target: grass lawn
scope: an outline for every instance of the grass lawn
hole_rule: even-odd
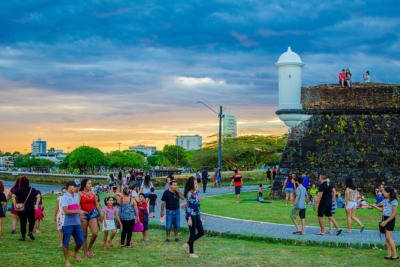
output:
[[[258,192],[246,192],[241,194],[241,203],[236,205],[236,197],[234,194],[230,194],[207,198],[202,199],[201,204],[202,212],[212,214],[230,217],[266,222],[285,224],[293,224],[290,218],[291,206],[289,200],[289,206],[286,207],[285,200],[269,200],[266,196],[265,201],[270,203],[261,203],[254,201],[258,195]],[[361,221],[365,225],[366,229],[373,230],[377,230],[377,223],[381,218],[381,213],[375,209],[358,209],[356,215]],[[317,215],[317,211],[314,211],[313,208],[307,205],[306,214],[306,225],[311,226],[318,226]],[[346,218],[345,209],[336,209],[336,213],[334,216],[338,222],[340,227],[346,229]],[[270,190],[264,190],[264,195],[268,196]],[[358,226],[354,221],[351,226],[358,229]]]
[[[310,246],[290,245],[238,239],[213,236],[205,236],[198,241],[195,246],[195,251],[200,259],[190,259],[182,247],[183,242],[179,243],[164,243],[165,231],[151,227],[149,235],[151,241],[147,243],[140,242],[141,234],[134,233],[134,247],[130,249],[116,247],[106,252],[102,250],[101,242],[102,234],[99,235],[94,247],[95,257],[78,264],[71,259],[73,266],[195,266],[286,266],[294,265],[309,266],[383,266],[395,266],[396,262],[383,261],[385,251],[368,249],[350,249]],[[64,266],[62,251],[58,246],[59,242],[55,223],[52,222],[56,196],[47,194],[44,198],[45,208],[45,219],[42,226],[42,234],[36,234],[36,242],[28,239],[24,242],[18,241],[20,234],[10,235],[11,223],[10,212],[4,221],[3,238],[3,243],[0,243],[0,266]],[[215,202],[204,204],[209,201],[220,201],[233,206],[228,195],[227,199],[212,198],[203,200],[205,209],[209,212],[210,206],[215,206]],[[252,203],[252,205],[262,206],[269,210],[274,210],[273,206],[283,205],[281,201],[271,204]],[[186,232],[182,231],[181,238],[186,241],[189,236]],[[118,234],[113,242],[117,245],[121,236]],[[240,204],[240,208],[244,208],[251,202]],[[284,214],[288,214],[287,207],[283,207]]]

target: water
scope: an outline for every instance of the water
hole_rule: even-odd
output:
[[[41,191],[42,194],[51,193],[52,191],[56,192],[60,192],[63,186],[62,185],[58,185],[40,184],[30,183],[31,184],[29,185],[37,190]],[[7,192],[15,183],[15,181],[7,181],[3,180],[3,183],[6,190]]]

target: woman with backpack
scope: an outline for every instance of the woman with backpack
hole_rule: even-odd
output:
[[[351,231],[351,224],[352,220],[356,222],[360,227],[360,232],[364,232],[364,226],[361,222],[355,215],[357,207],[357,201],[359,194],[351,177],[346,179],[345,201],[345,205],[347,224],[347,232],[350,233]]]

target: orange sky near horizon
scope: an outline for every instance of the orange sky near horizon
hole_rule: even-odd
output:
[[[25,154],[31,152],[31,143],[39,138],[47,142],[47,150],[51,147],[69,152],[84,144],[89,146],[96,147],[105,152],[118,150],[120,141],[121,151],[140,144],[151,146],[156,146],[158,150],[162,150],[165,144],[175,144],[175,137],[179,135],[191,135],[198,134],[203,137],[203,143],[214,141],[218,132],[218,116],[204,106],[194,103],[189,109],[178,104],[172,104],[167,107],[161,108],[159,112],[146,112],[146,109],[133,111],[116,109],[112,107],[100,104],[105,101],[113,101],[109,95],[95,95],[88,97],[64,93],[64,95],[40,89],[20,89],[16,88],[13,95],[7,95],[13,104],[0,106],[0,120],[2,125],[0,133],[0,150],[4,152],[19,152]],[[237,117],[238,135],[281,135],[287,132],[287,128],[275,114],[276,106],[267,105],[239,106],[232,107],[226,107],[229,112]],[[18,97],[22,94],[24,95],[23,100]]]

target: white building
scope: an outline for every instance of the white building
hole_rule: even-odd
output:
[[[302,121],[306,120],[311,116],[304,114],[301,103],[301,98],[302,68],[304,65],[299,55],[293,52],[289,46],[288,50],[280,56],[276,64],[275,64],[278,69],[279,83],[279,104],[276,113],[286,126],[291,127],[295,126]]]
[[[184,136],[177,136],[176,139],[176,145],[181,147],[187,150],[197,150],[202,148],[202,137],[198,135],[193,135],[191,136],[188,135]]]
[[[31,147],[31,155],[45,155],[47,154],[46,145],[46,141],[42,141],[41,138],[36,139],[38,140],[32,142]]]
[[[223,119],[222,123],[223,127],[223,133],[224,137],[236,138],[237,136],[237,123],[236,118],[235,116],[228,113],[229,112],[224,112],[223,115]]]
[[[140,145],[140,144],[135,147],[129,147],[129,151],[134,152],[140,152],[144,153],[147,157],[154,155],[156,151],[156,147],[154,146],[148,146]]]

